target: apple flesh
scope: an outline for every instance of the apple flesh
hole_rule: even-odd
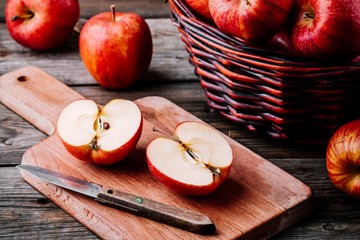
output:
[[[342,126],[334,133],[329,142],[326,153],[326,164],[329,177],[333,184],[339,189],[349,195],[355,197],[360,198],[360,120],[354,120]]]
[[[5,17],[8,30],[12,38],[20,44],[26,47],[36,50],[48,50],[57,47],[65,41],[71,34],[75,25],[79,19],[80,11],[78,0],[20,0],[8,0],[5,11]]]
[[[112,11],[100,13],[89,19],[84,25],[80,33],[79,40],[79,47],[80,55],[84,64],[90,73],[101,86],[111,89],[122,89],[127,88],[133,85],[145,74],[149,67],[152,57],[152,38],[150,30],[147,24],[143,18],[137,14],[133,13],[129,13],[115,12],[115,6],[111,6]]]
[[[360,1],[356,0],[343,1],[337,0],[295,0],[294,5],[294,10],[292,14],[293,23],[290,29],[291,40],[294,52],[298,55],[315,59],[326,59],[333,58],[333,60],[346,59],[352,59],[360,54]]]
[[[60,114],[57,121],[57,128],[58,134],[64,146],[72,155],[81,160],[96,164],[113,164],[124,159],[134,150],[141,135],[143,122],[141,112],[136,104],[131,101],[123,99],[114,99],[102,107],[97,105],[94,101],[87,99],[81,99],[71,103],[64,108]]]
[[[189,195],[204,195],[209,194],[215,191],[223,181],[227,178],[231,168],[233,159],[232,150],[226,139],[214,129],[202,123],[187,121],[181,123],[176,127],[173,138],[159,137],[151,141],[146,150],[147,163],[150,171],[158,180],[171,189],[182,194]]]
[[[271,1],[267,0],[209,0],[209,7],[211,15],[217,27],[223,32],[240,38],[249,42],[258,42],[268,40],[278,32],[284,24],[290,12],[292,5],[292,0],[275,0]]]

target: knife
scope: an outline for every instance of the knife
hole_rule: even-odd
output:
[[[195,211],[190,210],[164,204],[132,194],[108,188],[103,187],[100,185],[92,182],[88,182],[77,178],[36,166],[28,165],[17,165],[18,168],[27,172],[41,180],[69,190],[94,198],[97,201],[103,204],[123,210],[134,214],[143,217],[185,230],[199,234],[207,235],[215,232],[216,228],[213,222],[207,216]]]

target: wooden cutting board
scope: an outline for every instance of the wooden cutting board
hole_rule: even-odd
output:
[[[308,215],[312,207],[311,201],[312,191],[308,186],[235,141],[227,137],[234,153],[234,163],[229,177],[218,190],[209,196],[197,197],[182,196],[162,186],[149,172],[145,158],[145,150],[148,143],[160,134],[152,131],[153,126],[171,134],[177,124],[185,120],[202,121],[188,112],[166,99],[154,96],[142,98],[135,101],[143,112],[144,120],[144,130],[136,149],[124,162],[111,166],[98,166],[89,164],[73,158],[63,147],[59,140],[55,128],[56,119],[61,110],[71,101],[84,97],[36,67],[29,66],[6,74],[0,77],[0,101],[50,136],[48,138],[26,151],[22,159],[22,164],[36,165],[98,183],[108,187],[128,192],[164,203],[202,212],[210,217],[218,228],[215,235],[205,236],[192,233],[101,205],[92,199],[37,180],[24,173],[21,177],[101,238],[110,239],[260,239],[268,238]]]

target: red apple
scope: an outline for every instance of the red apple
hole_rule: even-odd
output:
[[[46,50],[54,48],[63,43],[70,35],[79,18],[80,10],[78,0],[8,0],[5,10],[5,18],[8,30],[12,38],[20,44],[26,47],[37,50]]]
[[[210,13],[209,4],[209,0],[185,0],[185,2],[191,11],[201,19],[207,22],[213,22],[212,17]]]
[[[117,89],[123,89],[131,86],[137,82],[145,73],[148,69],[152,58],[152,38],[150,30],[147,24],[143,18],[137,14],[133,13],[125,13],[115,12],[115,7],[112,5],[112,11],[100,13],[89,19],[84,25],[80,33],[79,42],[80,55],[84,64],[91,74],[100,85],[106,88]]]
[[[141,112],[137,105],[132,101],[121,99],[114,99],[102,107],[97,105],[94,101],[87,99],[81,99],[71,103],[64,108],[60,114],[57,121],[57,132],[64,146],[72,155],[81,160],[96,164],[112,164],[121,161],[133,151],[141,135],[143,122]]]
[[[292,5],[292,0],[213,0],[209,0],[209,6],[210,12],[215,23],[220,30],[226,33],[250,42],[257,42],[269,39],[279,31],[285,22],[290,12]]]
[[[293,15],[294,21],[291,28],[291,39],[294,50],[296,54],[311,58],[322,58],[338,60],[340,58],[354,58],[360,54],[360,0],[296,0],[294,4],[294,11]]]
[[[341,126],[332,136],[328,144],[326,155],[326,164],[329,177],[332,182],[337,188],[351,196],[360,198],[360,118],[359,120],[355,120]]]
[[[179,124],[176,128],[172,139],[163,137],[159,137],[150,142],[146,150],[146,154],[148,166],[152,174],[161,182],[166,186],[177,192],[188,195],[203,195],[208,194],[216,190],[219,186],[227,177],[231,168],[233,159],[232,150],[226,139],[216,130],[202,123],[187,121]]]
[[[284,27],[274,36],[272,38],[265,42],[265,47],[269,49],[270,50],[279,51],[288,53],[292,53],[292,47],[291,43],[288,29],[285,27]]]

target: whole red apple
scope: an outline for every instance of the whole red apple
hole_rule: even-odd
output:
[[[125,13],[115,12],[115,7],[112,5],[112,11],[100,13],[89,19],[84,25],[80,33],[79,42],[80,55],[84,64],[91,74],[100,85],[106,88],[117,89],[121,89],[129,87],[137,82],[145,73],[148,69],[152,58],[152,38],[150,30],[144,19],[136,13]]]
[[[360,198],[360,118],[359,120],[355,120],[341,126],[332,136],[328,144],[326,155],[326,164],[329,177],[332,182],[337,188],[351,196]]]
[[[79,18],[80,10],[78,0],[8,0],[5,11],[5,17],[8,30],[12,38],[20,44],[26,47],[36,50],[46,50],[54,48],[63,43],[70,35]]]
[[[294,5],[294,11],[292,15],[294,19],[291,29],[291,39],[294,50],[296,54],[311,58],[316,58],[320,59],[324,58],[337,60],[341,58],[345,59],[357,57],[360,53],[360,0],[295,0]]]
[[[185,2],[190,9],[191,10],[192,10],[195,15],[199,16],[199,18],[207,22],[212,22],[212,17],[210,13],[209,4],[209,0],[185,0]]]
[[[292,0],[213,0],[209,0],[209,6],[210,12],[215,23],[220,30],[226,33],[240,38],[250,42],[256,42],[266,40],[275,35],[281,28],[285,22],[290,12],[292,5]]]

